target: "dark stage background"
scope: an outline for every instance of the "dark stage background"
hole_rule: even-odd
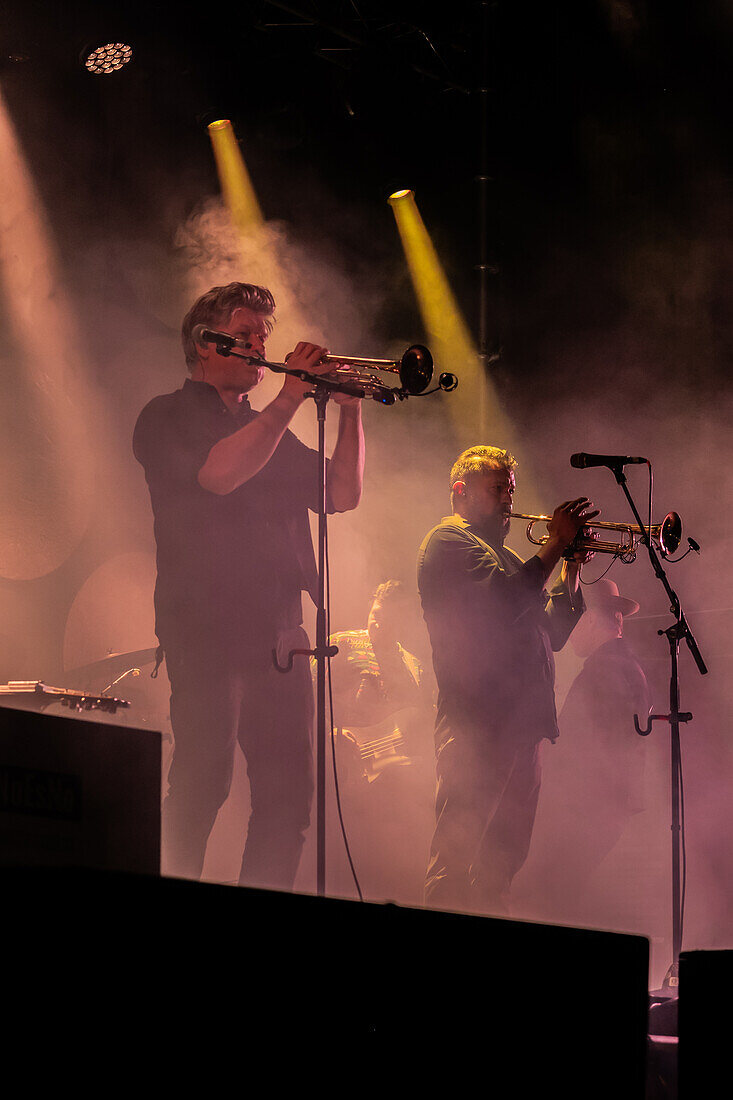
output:
[[[655,519],[674,508],[702,549],[668,570],[711,671],[701,678],[685,648],[681,660],[682,703],[696,718],[683,732],[688,860],[686,948],[729,947],[733,902],[730,834],[731,574],[731,360],[733,8],[726,4],[589,0],[560,4],[455,2],[434,13],[411,2],[242,2],[234,15],[187,4],[123,3],[107,15],[97,3],[46,4],[0,3],[0,94],[3,176],[0,221],[1,502],[0,569],[0,679],[41,678],[63,686],[104,687],[114,676],[74,672],[110,653],[133,653],[144,674],[120,683],[118,693],[133,700],[129,722],[167,729],[165,681],[149,679],[154,569],[147,487],[129,448],[134,419],[147,400],[182,383],[179,323],[194,295],[223,279],[248,277],[223,213],[206,123],[231,118],[291,290],[309,329],[295,332],[283,313],[268,351],[279,360],[300,337],[352,354],[394,356],[426,335],[386,196],[399,185],[412,188],[467,324],[485,356],[491,389],[483,424],[455,423],[448,394],[386,408],[366,402],[368,465],[363,505],[331,523],[332,629],[364,626],[371,592],[388,575],[414,584],[414,555],[425,532],[448,509],[446,475],[454,456],[478,438],[510,447],[519,456],[517,511],[547,511],[562,500],[587,492],[611,521],[629,520],[626,504],[609,471],[571,471],[568,455],[579,450],[645,455],[653,462]],[[669,734],[657,724],[647,747],[647,805],[608,860],[598,885],[596,923],[651,936],[653,982],[661,981],[669,961]],[[655,631],[672,623],[663,593],[642,555],[634,566],[614,564],[610,575],[642,608],[626,631],[647,671],[658,711],[667,710],[668,645]],[[92,77],[79,61],[84,47],[129,40],[134,61],[110,77]],[[242,839],[227,818],[215,838],[208,874],[226,882]],[[560,745],[544,753],[549,775],[537,830],[553,831],[553,793],[562,776]],[[530,879],[522,885],[526,916],[554,918]],[[417,609],[404,639],[427,663],[429,656]],[[570,651],[557,662],[560,699],[580,664]],[[646,507],[646,468],[628,469],[635,500]],[[305,408],[295,424],[303,439],[314,439],[313,410]],[[525,557],[530,549],[517,525],[511,543]],[[599,576],[609,559],[595,559],[586,577]],[[438,364],[461,375],[461,362]]]

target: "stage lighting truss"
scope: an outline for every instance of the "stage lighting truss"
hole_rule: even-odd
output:
[[[117,42],[119,43],[109,43],[94,50],[86,59],[85,66],[91,73],[98,75],[109,74],[122,68],[132,57],[132,46]]]

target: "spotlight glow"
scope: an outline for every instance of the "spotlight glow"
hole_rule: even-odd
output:
[[[86,59],[85,66],[88,71],[96,75],[102,75],[111,73],[120,69],[132,59],[132,47],[126,44],[119,43],[109,43],[94,50]]]
[[[0,468],[5,472],[0,482],[0,515],[4,516],[0,538],[0,573],[4,578],[29,579],[43,576],[58,568],[78,546],[95,512],[95,500],[104,496],[100,485],[112,484],[109,461],[115,429],[94,383],[94,366],[87,360],[88,330],[80,325],[75,305],[65,282],[52,225],[29,169],[5,101],[0,93],[0,264],[0,303],[4,324],[4,343],[0,355]]]
[[[437,371],[452,371],[459,377],[460,386],[447,402],[449,413],[454,419],[461,441],[469,445],[478,438],[487,438],[489,433],[498,438],[511,438],[510,427],[500,408],[497,396],[486,375],[476,347],[417,206],[413,190],[407,189],[392,193],[388,200],[396,222],[428,341],[434,356]]]
[[[220,119],[208,124],[208,129],[224,199],[234,223],[241,231],[246,233],[263,224],[263,217],[256,194],[231,122],[227,119]]]

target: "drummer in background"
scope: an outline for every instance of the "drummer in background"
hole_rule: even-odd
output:
[[[401,581],[390,579],[380,584],[373,595],[365,628],[342,631],[331,636],[330,642],[338,647],[338,655],[331,660],[337,761],[345,824],[362,893],[366,900],[387,900],[416,906],[422,899],[425,861],[431,833],[434,788],[432,730],[435,715],[430,690],[421,661],[402,644],[418,614],[417,596],[411,596]]]

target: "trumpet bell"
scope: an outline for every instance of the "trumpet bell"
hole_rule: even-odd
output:
[[[400,362],[399,371],[400,380],[405,391],[414,395],[423,393],[432,380],[433,372],[433,358],[428,348],[422,345],[416,344],[407,349]]]
[[[680,545],[682,537],[682,525],[680,517],[677,513],[673,511],[667,514],[663,522],[660,526],[660,530],[658,540],[660,551],[663,557],[666,558],[675,553]]]

